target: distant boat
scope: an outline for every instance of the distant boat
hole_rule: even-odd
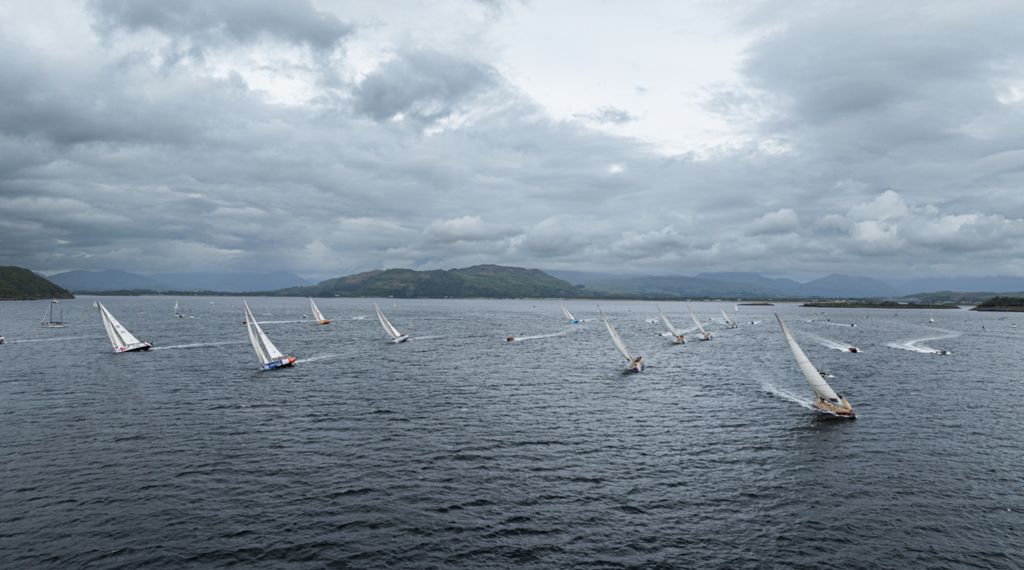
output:
[[[815,407],[820,411],[842,417],[855,418],[856,414],[847,400],[836,393],[826,381],[823,373],[818,371],[805,354],[788,328],[779,315],[775,314],[785,336],[794,357],[807,381],[816,395]]]
[[[379,306],[375,302],[374,304],[377,315],[381,324],[386,332],[395,344],[406,341],[410,337],[399,332],[390,322],[383,313]]]
[[[113,352],[118,353],[137,351],[147,351],[152,347],[152,343],[140,341],[126,329],[113,316],[101,303],[97,303],[103,324],[113,348]]]
[[[737,328],[737,324],[728,317],[727,313],[723,310],[722,309],[721,313],[725,321],[728,328],[732,329]]]
[[[561,307],[563,314],[570,324],[579,324],[581,321],[573,316],[567,309],[563,304]]]
[[[176,301],[174,307],[174,313],[177,318],[183,318],[186,316],[185,315],[180,308],[179,303],[180,302]]]
[[[615,346],[627,361],[630,371],[640,373],[644,367],[642,356],[633,354],[633,353],[624,342],[603,311],[598,307],[603,320]]]
[[[324,317],[324,316],[315,304],[312,298],[309,298],[311,309],[312,314],[318,325],[324,325],[329,324],[332,322]]]
[[[673,338],[673,344],[684,344],[685,342],[684,334],[675,327],[658,307],[659,315],[662,321]]]
[[[255,319],[244,298],[243,303],[245,311],[245,322],[249,337],[263,370],[270,370],[293,365],[297,359],[293,356],[285,356],[271,341],[266,335]]]
[[[687,305],[687,309],[692,319],[696,326],[699,330],[701,334],[700,340],[707,341],[711,340],[712,335],[704,329],[700,322],[689,307]]]
[[[53,310],[54,305],[60,304],[58,300],[51,300],[49,304],[48,309],[44,314],[41,326],[47,328],[65,328],[69,323],[63,322],[62,315],[62,306],[60,309],[57,319],[54,319]]]

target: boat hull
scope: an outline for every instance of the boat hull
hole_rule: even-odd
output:
[[[410,339],[408,335],[403,335],[394,339],[393,339],[392,343],[396,344],[404,342]]]
[[[332,321],[325,319],[317,321],[318,326],[319,325],[326,325],[331,323]]]
[[[822,412],[838,417],[850,419],[856,419],[856,414],[852,407],[844,398],[842,401],[842,405],[837,405],[819,399],[814,405],[816,409]]]
[[[285,367],[291,366],[297,361],[296,357],[288,356],[280,359],[269,362],[263,365],[263,370],[272,370]]]
[[[146,342],[127,346],[123,348],[117,348],[112,351],[118,353],[122,353],[140,351],[148,351],[152,347],[152,343]]]

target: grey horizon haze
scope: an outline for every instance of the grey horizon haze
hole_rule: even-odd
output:
[[[741,271],[808,276],[835,272],[883,277],[1024,275],[1024,34],[1024,4],[1012,2],[755,2],[734,6],[704,1],[629,3],[473,1],[355,3],[337,1],[37,0],[0,3],[0,262],[44,272],[111,268],[142,273],[217,271],[289,271],[313,279],[393,267],[432,269],[491,263],[557,270],[660,274]]]

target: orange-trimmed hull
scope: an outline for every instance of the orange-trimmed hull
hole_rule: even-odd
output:
[[[817,410],[840,417],[852,419],[856,419],[856,413],[848,401],[844,398],[839,406],[827,401],[819,399],[814,405]]]

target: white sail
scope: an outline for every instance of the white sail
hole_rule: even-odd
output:
[[[105,329],[114,349],[124,349],[142,344],[141,342],[128,331],[121,324],[101,303],[97,303]]]
[[[564,305],[562,305],[561,308],[565,317],[570,321],[572,321],[576,320],[572,314],[568,311]]]
[[[245,300],[243,298],[246,314],[246,321],[252,343],[262,364],[283,358],[284,356],[266,335],[255,319]]]
[[[180,315],[180,310],[179,303],[180,302],[176,301],[174,307],[174,314],[177,315],[175,316]]]
[[[777,313],[776,317],[784,333],[790,348],[801,370],[809,384],[817,395],[822,398],[828,400],[834,399],[838,402],[839,398],[835,391],[831,388],[805,354],[800,347],[791,332]]]
[[[314,318],[318,321],[323,321],[327,320],[315,304],[312,298],[308,298],[311,306],[311,311]]]
[[[706,335],[706,333],[697,317],[693,314],[692,310],[687,306],[687,309],[691,317],[697,328],[698,328],[702,335]]]
[[[728,316],[726,312],[722,309],[721,313],[727,325],[731,327],[735,327],[736,325]]]
[[[629,349],[619,335],[617,331],[610,322],[607,317],[599,307],[603,320],[615,346],[626,359],[627,361],[632,363],[636,358]]]
[[[393,340],[401,337],[402,335],[390,322],[385,316],[379,306],[375,302],[374,305],[380,322],[386,332]]]
[[[662,321],[666,327],[669,333],[670,333],[674,336],[678,337],[682,335],[682,333],[676,329],[666,316],[661,311],[658,307],[660,317]]]

